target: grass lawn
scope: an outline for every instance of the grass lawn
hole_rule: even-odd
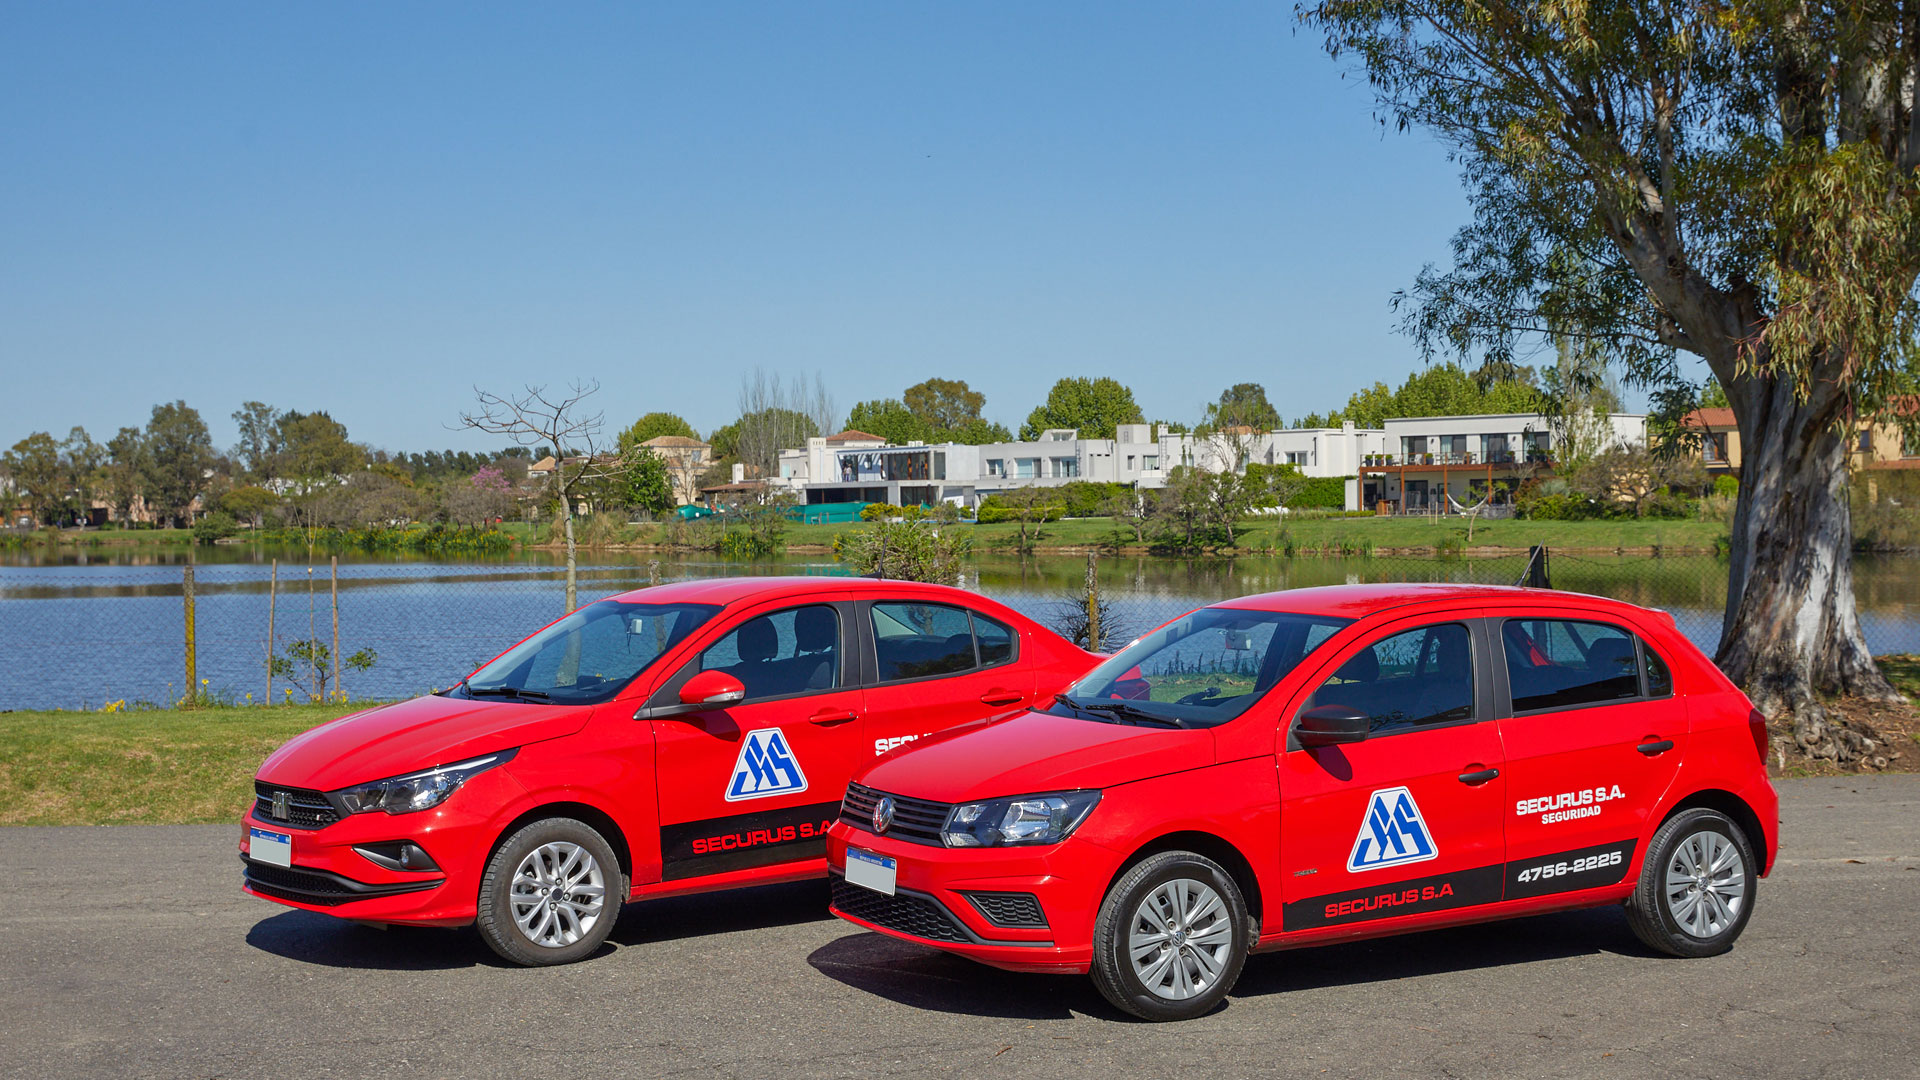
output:
[[[0,825],[179,824],[237,822],[252,798],[252,776],[268,754],[294,734],[361,708],[365,705],[314,705],[116,712],[33,711],[0,713]]]

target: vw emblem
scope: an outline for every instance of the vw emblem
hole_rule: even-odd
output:
[[[272,798],[272,816],[277,819],[284,820],[288,819],[290,815],[290,793],[283,791],[275,791]]]
[[[883,796],[875,806],[872,814],[871,823],[876,834],[883,834],[887,832],[893,821],[895,807],[894,802],[890,796]]]

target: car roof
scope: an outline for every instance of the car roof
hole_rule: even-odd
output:
[[[809,596],[830,593],[885,593],[891,595],[917,595],[932,598],[945,594],[953,602],[980,601],[979,594],[948,586],[889,579],[820,575],[816,576],[765,576],[698,578],[637,589],[610,597],[621,601],[655,603],[684,603],[726,605],[744,600]]]
[[[1248,596],[1216,603],[1216,607],[1321,615],[1358,620],[1392,609],[1418,605],[1464,602],[1492,605],[1541,602],[1618,611],[1646,610],[1617,600],[1564,591],[1507,586],[1443,583],[1382,583],[1339,585],[1293,589]]]

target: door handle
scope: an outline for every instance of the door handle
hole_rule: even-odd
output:
[[[1650,757],[1658,755],[1673,749],[1675,744],[1671,739],[1654,741],[1642,742],[1636,748],[1639,753]]]
[[[850,710],[822,710],[808,717],[808,722],[823,726],[829,726],[851,721],[857,718],[857,714]]]
[[[992,706],[999,706],[1017,704],[1024,696],[1017,692],[998,688],[989,690],[981,695],[979,699],[982,703]]]
[[[1487,768],[1478,770],[1464,772],[1458,775],[1459,781],[1470,786],[1479,786],[1499,776],[1499,768]]]

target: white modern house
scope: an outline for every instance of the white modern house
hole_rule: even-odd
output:
[[[1567,457],[1646,443],[1645,414],[1613,413],[1559,418],[1536,414],[1500,414],[1406,418],[1385,421],[1386,448],[1365,458],[1358,467],[1359,501],[1348,500],[1351,508],[1375,509],[1385,513],[1453,512],[1491,498],[1495,505],[1504,505],[1523,481],[1548,475]]]

